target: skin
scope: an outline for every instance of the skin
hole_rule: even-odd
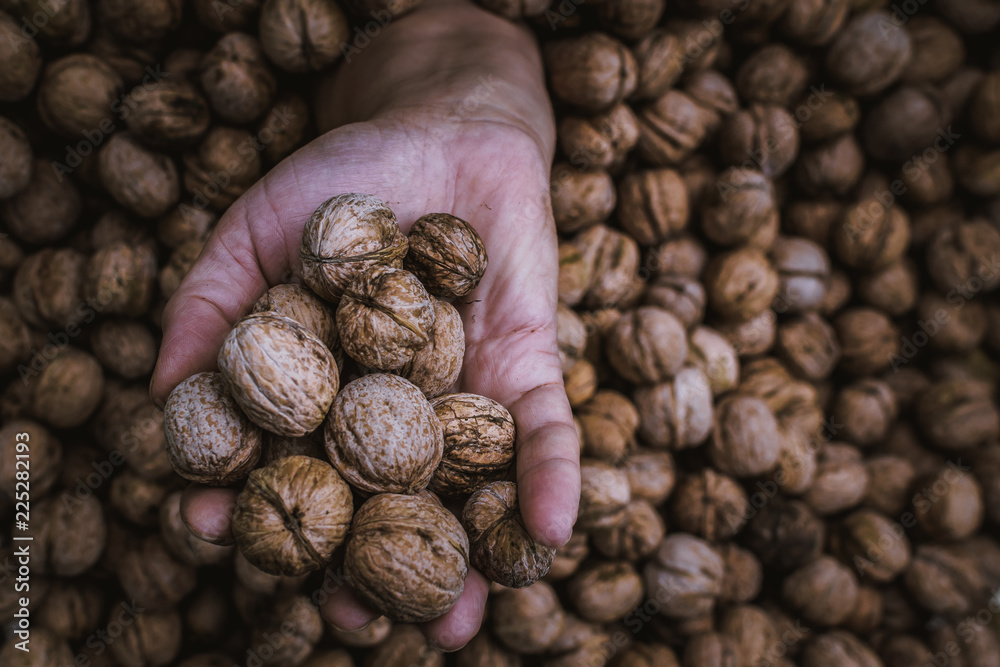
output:
[[[467,348],[459,390],[486,395],[506,405],[518,424],[517,476],[522,509],[529,532],[544,545],[559,546],[570,538],[579,499],[579,444],[564,390],[556,343],[557,241],[549,199],[549,171],[555,144],[554,118],[545,89],[541,61],[535,41],[526,30],[462,0],[426,0],[420,8],[387,24],[371,42],[339,67],[320,93],[318,121],[322,136],[281,163],[225,213],[201,256],[164,311],[164,339],[150,391],[161,406],[173,387],[193,373],[215,369],[218,350],[231,327],[269,287],[300,274],[299,249],[303,225],[316,207],[331,195],[347,192],[369,192],[389,202],[404,231],[424,212],[450,212],[473,223],[485,241],[490,267],[478,289],[458,305],[465,324]],[[479,631],[489,584],[479,573],[470,572],[460,603],[448,614],[423,626],[429,639],[444,650],[457,650]],[[181,514],[195,534],[214,543],[229,543],[236,490],[193,486],[185,492]],[[345,587],[333,592],[322,610],[329,623],[346,630],[360,629],[376,617]]]

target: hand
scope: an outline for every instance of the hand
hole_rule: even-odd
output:
[[[303,225],[317,206],[332,195],[348,192],[371,193],[389,202],[405,232],[416,218],[428,212],[449,212],[471,222],[481,234],[489,254],[489,268],[479,287],[460,306],[468,344],[459,389],[492,397],[508,407],[518,424],[517,475],[522,513],[532,537],[554,547],[570,538],[579,496],[579,444],[563,386],[555,333],[557,242],[548,198],[549,170],[554,147],[554,125],[536,45],[527,32],[462,0],[429,0],[419,10],[391,22],[361,51],[342,64],[320,96],[320,128],[334,128],[281,163],[225,213],[197,262],[165,309],[163,344],[150,389],[161,406],[172,388],[191,374],[216,368],[216,357],[224,337],[267,288],[300,273],[299,249]],[[461,647],[479,630],[489,585],[478,572],[470,572],[462,598],[451,612],[423,628],[432,642],[447,651]],[[223,488],[190,487],[181,508],[187,524],[202,538],[219,543],[231,541],[230,521],[237,491]],[[329,622],[342,629],[359,629],[376,617],[345,588],[332,593],[321,609]]]

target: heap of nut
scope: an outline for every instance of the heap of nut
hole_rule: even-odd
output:
[[[494,400],[449,392],[464,358],[460,295],[484,268],[485,254],[467,225],[448,215],[427,216],[404,237],[385,204],[359,195],[335,197],[316,213],[302,238],[302,285],[275,285],[232,330],[214,371],[189,378],[172,395],[166,416],[148,397],[164,305],[193,264],[220,215],[269,169],[316,136],[308,105],[319,77],[419,2],[294,0],[0,0],[0,518],[0,613],[6,624],[30,597],[31,654],[4,633],[0,664],[13,666],[500,667],[847,667],[1000,666],[1000,582],[1000,81],[999,0],[478,0],[489,10],[526,23],[540,41],[558,128],[551,204],[560,240],[558,340],[567,392],[581,434],[582,508],[572,540],[552,554],[525,535],[512,476],[514,422]],[[454,603],[470,566],[495,581],[481,632],[453,657],[441,653],[409,622],[438,616]],[[189,482],[240,488],[232,545],[209,544],[190,533],[181,516],[181,492]],[[18,433],[30,434],[31,589],[17,589],[18,473],[14,456]],[[383,616],[357,633],[326,626],[318,606],[346,583]],[[467,260],[440,273],[442,255]],[[331,232],[352,220],[364,221],[344,236]]]

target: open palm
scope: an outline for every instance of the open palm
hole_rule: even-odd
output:
[[[482,236],[489,254],[489,268],[478,288],[460,303],[468,345],[459,389],[492,397],[509,408],[518,425],[517,475],[524,519],[533,537],[553,546],[563,543],[570,535],[579,496],[578,442],[563,387],[555,337],[557,247],[548,200],[548,175],[554,134],[534,45],[522,31],[459,0],[433,0],[425,8],[388,26],[366,53],[340,71],[328,90],[321,124],[336,127],[283,162],[229,209],[164,314],[164,339],[152,386],[153,398],[162,402],[173,386],[191,374],[214,368],[223,337],[269,286],[290,281],[301,272],[299,253],[303,225],[317,206],[332,195],[348,192],[370,193],[387,201],[405,230],[424,213],[448,212],[471,222]],[[474,635],[481,620],[488,584],[478,573],[470,573],[462,599],[450,613],[426,626],[427,635],[442,648],[458,648]],[[215,542],[229,539],[234,490],[195,488],[186,494],[184,516],[195,532]],[[342,629],[360,628],[374,616],[345,588],[334,592],[322,610],[329,621]],[[482,58],[473,52],[497,41]],[[470,37],[469,24],[486,33]],[[448,44],[448,24],[454,25],[453,43]]]

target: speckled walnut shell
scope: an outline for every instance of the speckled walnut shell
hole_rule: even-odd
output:
[[[444,446],[441,424],[431,405],[416,386],[401,378],[387,374],[374,374],[364,376],[346,385],[334,401],[325,424],[324,434],[327,453],[334,466],[355,489],[364,493],[417,493],[426,488],[441,460]]]
[[[150,86],[138,86],[130,92],[124,102],[129,105],[130,112],[125,118],[126,125],[131,132],[144,142],[154,147],[169,149],[176,148],[177,144],[189,144],[198,140],[209,128],[211,116],[207,101],[192,83],[181,79],[164,79]]]
[[[385,202],[371,195],[359,194],[344,194],[329,199],[320,206],[305,225],[300,253],[303,266],[303,281],[322,298],[336,302],[353,279],[375,266],[401,267],[408,245],[407,238],[400,232],[394,214]]]
[[[166,155],[152,151],[141,145],[134,136],[126,132],[118,131],[109,138],[98,154],[98,173],[102,185],[117,202],[131,211],[143,217],[157,217],[164,214],[177,203],[180,196],[180,181],[176,167],[172,159]]]
[[[261,432],[243,413],[229,394],[221,374],[206,372],[189,377],[171,392],[164,409],[164,427],[167,443],[167,453],[174,470],[185,479],[201,483],[227,485],[245,477],[258,461],[261,453]]]
[[[582,459],[581,464],[581,494],[577,526],[583,530],[607,527],[617,524],[623,517],[631,497],[631,493],[628,478],[624,472],[606,463],[591,459]]]
[[[342,367],[342,352],[339,345],[339,336],[335,319],[335,313],[326,303],[305,287],[293,284],[284,284],[272,287],[258,300],[253,309],[254,313],[267,312],[292,319],[317,336],[334,354],[338,361],[338,368]]]
[[[412,358],[395,372],[420,388],[429,399],[441,395],[456,383],[461,372],[465,351],[465,335],[462,320],[456,308],[446,301],[436,300],[434,330],[430,340],[425,346],[416,351]]]
[[[90,54],[76,53],[52,62],[46,67],[37,91],[37,104],[39,115],[48,128],[65,137],[76,139],[107,126],[113,118],[111,107],[122,91],[123,83],[121,76],[102,59]]]
[[[458,519],[444,508],[432,494],[426,493],[418,495],[379,494],[363,504],[354,517],[346,551],[344,565],[346,575],[359,597],[373,609],[395,621],[406,622],[420,622],[437,618],[451,609],[461,595],[468,570],[469,541]]]
[[[96,251],[88,261],[83,286],[83,295],[95,308],[99,307],[101,312],[138,316],[147,311],[154,294],[157,274],[156,258],[150,244],[132,245],[125,243],[117,243]]]
[[[406,270],[389,267],[373,267],[370,271],[355,279],[346,289],[337,309],[337,327],[341,334],[341,343],[346,353],[354,360],[366,366],[381,370],[398,369],[412,359],[415,353],[430,342],[434,329],[436,301],[429,295],[416,276]]]
[[[233,531],[238,547],[249,562],[267,573],[288,576],[299,575],[323,567],[346,537],[354,507],[349,487],[328,463],[308,456],[289,456],[252,472],[243,491],[238,495],[233,522]]]
[[[339,387],[339,374],[334,356],[318,337],[293,320],[268,313],[258,313],[247,316],[238,323],[224,341],[219,354],[219,368],[234,399],[253,422],[272,433],[288,436],[300,436],[313,431],[322,423]]]
[[[347,42],[350,36],[348,20],[338,4],[319,0],[266,0],[263,5],[259,22],[261,46],[268,57],[281,68],[290,72],[303,72],[325,68],[341,56],[343,43]]]
[[[252,36],[239,32],[232,32],[223,36],[205,56],[201,64],[200,82],[214,111],[225,121],[238,124],[249,123],[263,114],[271,105],[277,89],[276,79],[267,66],[260,44]]]
[[[498,481],[489,484],[472,494],[465,506],[462,517],[462,523],[468,535],[471,548],[471,564],[491,580],[509,588],[522,588],[531,584],[547,574],[555,556],[555,549],[539,544],[527,533],[519,507],[516,483],[508,481]]]
[[[485,244],[471,224],[455,216],[443,213],[435,213],[422,216],[415,222],[408,235],[409,249],[403,265],[421,280],[431,294],[443,298],[454,298],[467,295],[478,285],[487,268],[488,260]]]
[[[470,494],[490,482],[503,478],[514,462],[515,424],[509,412],[499,403],[483,396],[467,393],[441,395],[430,402],[440,422],[444,437],[444,455],[428,487],[442,496],[456,496]]]

